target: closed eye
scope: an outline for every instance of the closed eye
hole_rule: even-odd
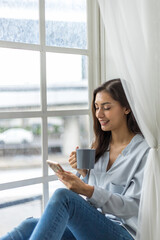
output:
[[[110,107],[106,108],[103,108],[103,110],[110,110],[112,108]],[[95,106],[95,109],[96,111],[99,110],[99,109],[100,108]]]

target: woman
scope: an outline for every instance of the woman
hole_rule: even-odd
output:
[[[65,184],[68,189],[64,188],[56,190],[49,202],[40,220],[32,218],[26,220],[15,230],[0,239],[3,240],[57,240],[61,239],[66,240],[71,240],[75,239],[80,240],[130,240],[135,238],[137,227],[138,212],[144,168],[148,154],[149,148],[142,135],[126,98],[120,79],[114,79],[103,84],[94,91],[92,106],[95,138],[91,148],[96,148],[96,162],[94,168],[90,172],[86,170],[77,170],[81,178],[69,172],[57,173],[58,178]],[[70,165],[75,169],[77,168],[76,151],[72,151],[69,160]],[[85,196],[85,198],[79,195]]]

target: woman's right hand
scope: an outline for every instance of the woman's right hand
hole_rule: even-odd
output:
[[[77,169],[77,162],[76,155],[76,151],[79,147],[78,148],[77,146],[75,151],[71,152],[69,159],[69,163],[72,168],[77,170],[83,177],[85,177],[87,173],[87,170],[85,169]]]

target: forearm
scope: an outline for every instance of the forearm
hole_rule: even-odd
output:
[[[84,185],[81,189],[79,193],[80,194],[81,194],[87,197],[87,198],[91,198],[91,196],[92,196],[94,191],[94,187],[90,185],[84,183]]]
[[[66,186],[69,189],[77,193],[85,196],[89,198],[91,197],[94,191],[94,187],[89,185],[83,181],[75,175],[74,174],[70,172],[65,171],[63,172],[57,172],[56,175],[58,176],[59,180],[63,182]]]

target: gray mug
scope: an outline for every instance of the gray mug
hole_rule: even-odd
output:
[[[95,149],[77,149],[76,151],[77,165],[77,169],[92,169],[94,168],[95,160]]]

